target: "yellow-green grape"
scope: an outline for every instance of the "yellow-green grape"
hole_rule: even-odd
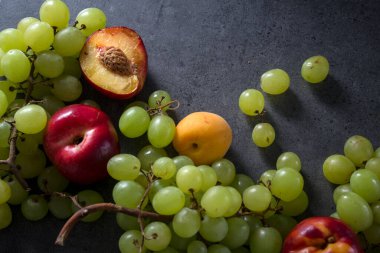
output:
[[[231,206],[231,194],[229,190],[224,186],[223,186],[217,185],[219,186],[214,186],[208,189],[204,194],[201,199],[201,206],[205,209],[206,213],[209,217],[220,217],[224,216]]]
[[[349,192],[353,192],[352,191],[351,187],[349,183],[345,184],[343,184],[336,187],[333,192],[333,200],[335,204],[336,204],[339,198],[343,195]]]
[[[319,83],[323,81],[327,76],[329,72],[329,63],[327,59],[323,56],[317,55],[319,56],[314,56],[307,59],[303,64],[301,70],[301,74],[304,80],[310,83]]]
[[[12,82],[7,80],[2,80],[4,81],[0,81],[0,90],[3,91],[7,98],[8,104],[12,103],[16,98],[17,94],[16,84]]]
[[[374,157],[372,158],[366,162],[365,169],[366,169],[370,170],[376,174],[379,179],[380,179],[380,157]]]
[[[302,170],[301,169],[301,161],[299,157],[296,153],[292,152],[283,152],[278,158],[276,164],[276,168],[279,169],[283,168],[284,167],[290,167],[298,171]]]
[[[118,243],[120,252],[123,253],[143,253],[147,252],[145,247],[142,242],[142,235],[140,231],[138,229],[140,228],[134,229],[129,228],[128,231],[124,232],[120,238]],[[142,251],[140,251],[140,245],[143,245],[142,247]]]
[[[102,196],[97,192],[92,190],[83,190],[77,194],[78,203],[82,205],[82,206],[86,206],[98,203],[100,203],[104,202],[104,200]],[[102,216],[103,212],[104,211],[98,211],[88,215],[82,219],[81,220],[81,221],[86,222],[92,222],[97,220]],[[72,211],[74,212],[80,209],[73,203],[72,204]]]
[[[17,49],[23,51],[27,50],[26,49],[26,45],[25,45],[22,32],[16,29],[12,28],[8,28],[6,29],[1,31],[0,34],[0,48],[5,52],[6,52],[12,49]]]
[[[189,238],[195,235],[199,230],[201,223],[201,217],[199,211],[185,207],[184,208],[179,211],[179,212],[175,214],[172,224],[174,232],[181,237],[185,238]]]
[[[225,218],[221,217],[213,218],[207,215],[206,214],[201,222],[201,226],[199,231],[201,236],[206,240],[210,242],[219,242],[223,239],[224,239],[228,232],[228,224]]]
[[[51,90],[52,94],[53,94],[59,99],[65,102],[72,102],[79,98],[82,93],[82,85],[79,79],[73,76],[68,75],[64,75],[52,80],[53,81],[53,87]]]
[[[271,145],[274,142],[275,138],[275,131],[272,125],[268,123],[258,123],[254,128],[252,132],[252,138],[254,143],[259,147],[267,147]]]
[[[147,225],[144,230],[144,236],[150,240],[145,240],[144,244],[146,248],[150,250],[157,251],[163,250],[168,247],[169,244],[171,240],[172,236],[170,228],[165,223],[157,221],[156,221]]]
[[[64,61],[61,55],[51,51],[47,51],[38,55],[34,63],[35,67],[39,74],[40,74],[45,77],[50,78],[55,78],[59,76],[63,73],[64,67]]]
[[[178,188],[182,191],[187,194],[189,194],[192,192],[197,192],[201,189],[202,185],[202,174],[198,168],[196,166],[192,165],[187,165],[180,168],[177,172],[176,177],[176,181]]]
[[[263,184],[264,186],[269,187],[271,184],[271,182],[276,172],[276,170],[268,170],[264,171],[261,175],[259,179],[259,182]]]
[[[152,201],[152,205],[155,211],[160,214],[163,215],[173,215],[177,213],[184,207],[185,203],[185,196],[183,192],[179,189],[176,187],[172,186],[168,186],[161,189],[155,194]]]
[[[12,220],[12,212],[8,204],[6,203],[2,204],[0,204],[0,230],[5,228],[9,226],[11,224]]]
[[[11,195],[11,189],[10,187],[4,180],[0,179],[0,205],[7,202],[10,199]]]
[[[231,249],[235,249],[239,247],[244,245],[244,244],[248,239],[250,232],[250,228],[247,221],[246,221],[240,217],[233,217],[228,219],[227,220],[228,226],[228,230],[227,234],[223,240],[220,242],[224,245]]]
[[[290,83],[290,79],[288,75],[284,70],[280,69],[273,69],[264,73],[261,77],[261,87],[263,91],[267,93],[272,95],[276,95],[284,93],[289,87]]]
[[[303,190],[300,195],[295,199],[291,201],[287,202],[282,200],[281,199],[278,205],[281,209],[282,206],[281,212],[283,215],[290,216],[297,216],[301,214],[307,209],[309,202],[309,200],[307,195]]]
[[[351,175],[355,170],[355,166],[351,161],[351,160],[344,156],[339,154],[329,156],[324,162],[323,165],[323,173],[326,179],[330,182],[336,184],[345,184],[349,182]]]
[[[24,17],[26,18],[22,18],[18,23],[17,26],[17,30],[21,31],[23,34],[25,31],[29,26],[30,25],[36,22],[39,22],[40,20],[34,17]]]
[[[48,204],[44,197],[39,195],[31,195],[23,201],[21,205],[21,210],[24,217],[28,220],[33,221],[37,221],[42,219],[47,215],[48,211]]]
[[[146,133],[149,127],[150,123],[150,116],[146,110],[141,107],[137,106],[132,106],[124,111],[121,115],[119,121],[119,128],[122,134],[129,138],[136,138],[141,136]]]
[[[46,50],[48,50],[52,44],[54,40],[54,31],[53,29],[48,23],[44,22],[37,22],[30,24],[28,28],[25,30],[24,35],[24,40],[25,44],[31,48],[34,52],[40,52]]]
[[[262,185],[255,185],[248,187],[243,193],[243,202],[246,208],[247,208],[252,211],[257,212],[262,212],[266,210],[269,206],[272,198],[272,194],[268,188]]]
[[[249,242],[251,253],[265,253],[263,252],[272,253],[277,253],[281,252],[282,242],[282,238],[280,233],[275,228],[271,227],[261,227],[257,229],[250,235]]]
[[[141,166],[141,164],[138,158],[133,155],[129,154],[117,154],[110,159],[107,164],[107,170],[110,176],[115,179],[120,181],[123,180],[132,180],[136,179],[139,175]]]
[[[167,179],[174,178],[172,177],[176,175],[177,170],[176,166],[171,158],[167,157],[161,157],[154,162],[152,166],[152,171],[155,176],[161,178],[165,180]]]
[[[31,64],[29,60],[25,54],[21,51],[17,49],[12,49],[5,53],[1,60],[1,67],[0,67],[4,74],[7,79],[15,83],[17,83],[25,81],[29,76],[31,68]]]
[[[14,118],[16,123],[15,123],[17,130],[26,134],[35,134],[41,131],[45,128],[47,121],[47,116],[46,112],[44,108],[38,105],[32,104],[30,104],[23,107],[16,111]]]
[[[41,6],[39,12],[41,21],[45,22],[58,29],[61,29],[67,26],[70,18],[70,12],[68,7],[63,1],[59,0],[46,0]]]
[[[277,170],[272,180],[271,189],[272,194],[282,200],[287,201],[291,201],[297,198],[301,193],[303,189],[304,181],[302,175],[298,171],[291,168],[281,168],[283,169]]]
[[[197,167],[200,171],[202,175],[202,184],[201,191],[205,192],[206,191],[213,186],[215,186],[217,182],[217,175],[215,171],[211,166],[205,165],[201,165]],[[189,158],[191,162],[192,162],[190,158]]]
[[[356,166],[363,166],[367,160],[368,160],[373,156],[374,150],[371,142],[366,138],[362,136],[358,135],[354,135],[349,138],[345,143],[344,148],[344,152],[345,156],[349,158]]]
[[[55,34],[55,40],[53,45],[56,52],[63,56],[70,56],[74,57],[74,56],[79,54],[86,40],[86,38],[83,34],[78,28],[74,27],[67,27]]]
[[[76,20],[78,22],[77,27],[80,28],[84,28],[80,30],[82,31],[82,33],[86,36],[88,36],[97,30],[103,29],[106,25],[106,20],[107,22],[106,16],[103,11],[97,8],[87,8],[83,10],[77,15]]]
[[[79,79],[81,76],[81,70],[79,62],[77,58],[73,57],[63,57],[64,61],[64,69],[63,74],[73,76]]]
[[[352,191],[358,194],[359,195],[369,203],[371,203],[375,202],[380,199],[380,180],[375,173],[369,170],[365,169],[359,169],[352,173],[350,180],[350,184]]]
[[[54,195],[52,195],[48,203],[48,207],[51,214],[55,217],[59,219],[66,219],[70,217],[73,213],[72,208],[72,201],[68,198],[63,197]]]
[[[0,48],[0,64],[2,59],[2,58],[4,55],[5,54],[3,50]],[[0,65],[0,77],[4,76],[4,73],[2,69],[1,64]]]
[[[27,192],[16,178],[14,175],[8,175],[8,176],[4,178],[4,180],[9,186],[11,191],[11,195],[7,202],[12,205],[18,205],[22,203],[27,197],[28,196],[28,192]]]
[[[9,140],[11,129],[11,125],[7,122],[0,119],[0,148],[5,148],[9,147]]]
[[[8,102],[7,97],[3,91],[1,89],[0,91],[0,117],[2,117],[5,113],[7,110],[8,106]]]
[[[250,116],[254,116],[259,114],[263,111],[265,102],[263,94],[259,91],[255,89],[248,89],[244,91],[240,94],[239,101],[239,107],[241,111],[245,114]]]
[[[225,188],[227,189],[230,195],[230,205],[228,209],[224,214],[223,216],[226,217],[230,217],[234,215],[240,210],[242,203],[242,196],[238,190],[230,186],[226,186]]]

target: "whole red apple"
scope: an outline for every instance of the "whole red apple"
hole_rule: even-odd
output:
[[[321,253],[363,253],[356,235],[345,223],[338,219],[330,217],[311,217],[302,221],[289,233],[284,242],[283,246],[282,253],[312,253],[316,252]]]
[[[120,151],[117,133],[109,118],[103,111],[91,106],[80,104],[74,104],[63,108],[57,111],[50,119],[47,126],[44,138],[44,148],[48,157],[56,167],[69,181],[80,184],[90,184],[104,179],[107,175],[107,163],[109,159]]]

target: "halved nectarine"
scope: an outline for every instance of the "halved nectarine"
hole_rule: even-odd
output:
[[[90,36],[82,49],[79,60],[83,75],[88,83],[104,94],[112,98],[121,99],[128,99],[138,94],[144,86],[147,72],[147,55],[143,41],[137,32],[127,27],[109,27],[97,31]]]

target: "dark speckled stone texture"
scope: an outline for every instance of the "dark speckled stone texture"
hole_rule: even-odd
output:
[[[67,0],[73,18],[83,8],[94,6],[103,9],[108,17],[108,26],[121,25],[129,26],[139,32],[145,43],[149,57],[149,71],[145,89],[136,99],[146,99],[151,92],[157,89],[167,90],[181,102],[181,107],[172,115],[178,120],[193,111],[208,111],[218,113],[228,121],[233,129],[234,137],[231,149],[227,155],[235,164],[238,171],[248,173],[256,179],[264,170],[274,168],[277,156],[283,151],[294,151],[302,158],[302,172],[305,178],[305,189],[311,199],[308,215],[328,215],[335,211],[332,199],[332,187],[323,177],[321,169],[324,160],[329,154],[342,153],[345,140],[351,135],[358,134],[368,137],[376,147],[380,146],[380,73],[380,1],[342,1],[303,1],[299,0],[281,1],[247,0],[230,1],[226,0],[189,1],[181,0],[95,0],[83,1]],[[39,222],[29,222],[24,220],[18,208],[14,208],[14,222],[10,227],[0,232],[0,253],[68,252],[72,253],[93,252],[118,252],[117,242],[122,232],[117,226],[113,214],[107,214],[94,224],[78,224],[63,248],[54,245],[54,240],[63,222],[50,216]],[[261,149],[254,146],[251,140],[251,131],[259,119],[244,116],[238,109],[238,98],[241,92],[248,88],[259,88],[260,75],[271,68],[281,68],[287,71],[291,78],[291,87],[285,94],[277,96],[266,95],[266,120],[275,126],[277,133],[275,144],[267,149]],[[38,16],[39,5],[43,1],[0,0],[0,29],[16,26],[19,19],[28,16]],[[317,54],[325,55],[331,63],[331,74],[323,84],[311,85],[302,80],[300,73],[301,65],[306,58]],[[111,101],[86,86],[84,97],[94,99],[112,116],[115,124],[128,101]],[[136,154],[138,149],[146,144],[146,140],[128,140],[120,135],[123,151]],[[107,200],[111,200],[111,193],[114,181],[110,179],[92,187],[101,192]]]

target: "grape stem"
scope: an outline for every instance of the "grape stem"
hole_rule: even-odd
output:
[[[162,106],[162,102],[165,97],[162,97],[160,101],[157,102],[157,106],[155,107],[150,108],[146,111],[152,116],[158,114],[162,112],[164,108],[167,108],[167,110],[175,110],[179,108],[180,106],[180,104],[178,100],[173,100],[163,105]],[[175,106],[170,106],[173,105]]]
[[[140,219],[145,218],[150,218],[154,220],[163,221],[170,221],[174,216],[170,216],[160,215],[156,213],[152,212],[144,211],[140,209],[136,208],[128,208],[117,205],[113,203],[98,203],[91,205],[87,206],[80,209],[71,216],[64,225],[59,233],[55,242],[56,246],[57,245],[63,246],[66,239],[71,231],[78,222],[89,214],[99,211],[103,211],[123,213],[129,215],[136,217],[140,217]]]

